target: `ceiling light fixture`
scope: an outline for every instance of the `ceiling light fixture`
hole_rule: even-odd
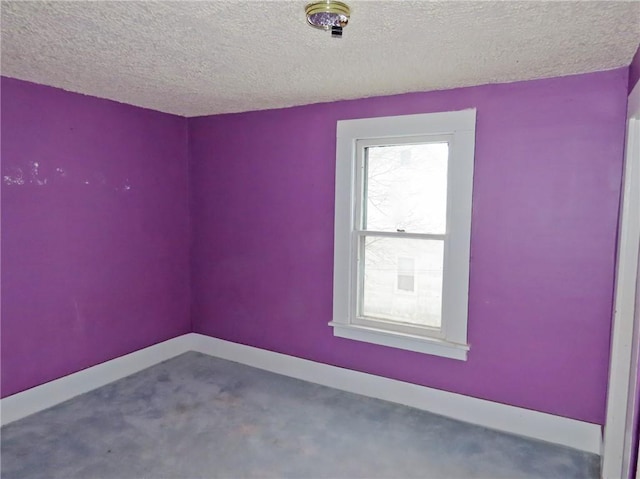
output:
[[[350,15],[350,10],[349,6],[342,2],[331,0],[325,0],[308,4],[305,8],[308,23],[315,28],[331,31],[332,37],[341,37],[343,28],[347,25]]]

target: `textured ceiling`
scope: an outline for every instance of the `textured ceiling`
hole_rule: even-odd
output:
[[[262,109],[336,100],[564,75],[610,69],[628,65],[640,41],[640,2],[604,1],[599,2],[485,1],[348,1],[352,9],[351,21],[340,40],[306,25],[304,14],[305,1],[283,1],[77,2],[2,1],[2,54],[1,71],[3,75],[186,116]]]

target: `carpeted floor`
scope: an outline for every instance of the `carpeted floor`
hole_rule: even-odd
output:
[[[597,456],[493,431],[406,407],[335,390],[196,353],[187,353],[50,409],[10,424],[1,430],[1,478],[127,479],[132,478],[166,479],[195,478],[432,478],[436,479],[499,478],[587,479],[599,477],[599,460]]]

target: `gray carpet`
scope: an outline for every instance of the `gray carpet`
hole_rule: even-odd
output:
[[[547,479],[598,478],[600,461],[597,456],[489,430],[410,408],[360,396],[281,376],[197,353],[188,353],[9,425],[1,430],[2,478],[126,479],[131,478],[245,478],[264,477],[287,478],[542,478]]]

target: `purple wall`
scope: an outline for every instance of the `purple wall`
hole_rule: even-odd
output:
[[[189,227],[187,181],[187,121],[183,118],[7,78],[1,79],[2,161],[2,346],[1,393],[5,396],[190,331],[189,276]]]
[[[191,189],[193,236],[192,308],[195,331],[220,338],[356,370],[600,424],[604,423],[617,220],[623,155],[628,69],[544,80],[312,105],[293,108],[190,119]],[[335,138],[336,120],[461,109],[478,107],[471,261],[469,333],[471,349],[467,363],[333,337],[331,328],[332,292]]]
[[[640,79],[640,45],[635,54],[629,67],[629,78],[628,91],[631,92],[634,87]]]
[[[624,133],[628,69],[553,79],[315,105],[286,109],[198,118],[190,120],[2,77],[2,397],[192,330],[189,307],[191,258],[193,330],[221,338],[353,369],[596,423],[604,421],[614,257]],[[462,362],[335,338],[326,323],[331,319],[335,122],[341,119],[460,109],[478,107],[470,296],[469,361]],[[191,157],[191,227],[189,223],[187,156]]]

